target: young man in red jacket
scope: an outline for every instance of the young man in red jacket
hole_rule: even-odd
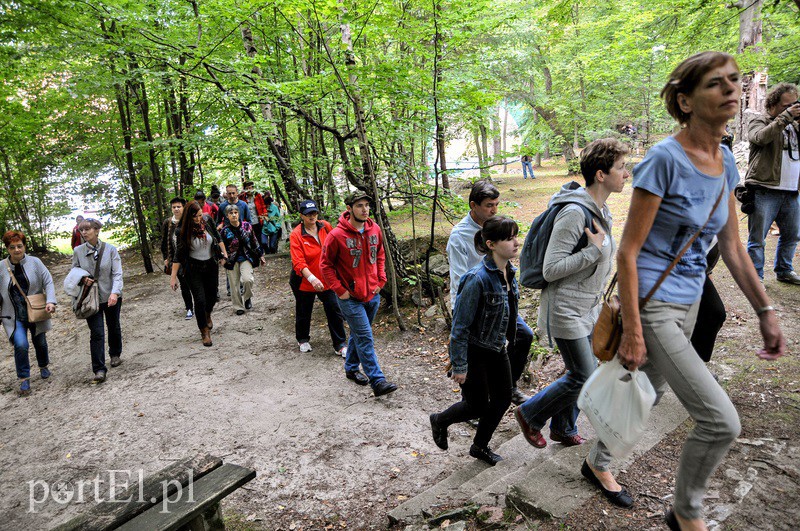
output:
[[[350,328],[350,335],[345,362],[345,376],[360,385],[370,384],[376,397],[396,391],[397,386],[387,381],[381,369],[375,352],[371,325],[379,307],[380,299],[379,292],[386,281],[383,239],[380,229],[369,217],[371,196],[362,192],[355,192],[345,199],[347,210],[340,216],[338,225],[329,233],[325,241],[320,262],[321,270],[326,285],[335,292],[342,313]],[[359,365],[363,368],[365,375],[359,371]]]

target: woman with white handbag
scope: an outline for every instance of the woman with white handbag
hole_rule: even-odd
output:
[[[681,124],[681,131],[653,146],[634,172],[632,199],[617,258],[623,332],[617,356],[626,369],[640,368],[648,377],[660,399],[668,384],[696,423],[684,444],[677,473],[673,507],[665,516],[668,527],[678,530],[706,530],[701,506],[710,477],[741,430],[738,414],[726,392],[713,377],[690,342],[705,277],[707,251],[716,235],[725,265],[756,312],[765,346],[756,353],[762,359],[775,359],[784,354],[785,344],[775,313],[739,237],[736,202],[732,191],[740,179],[731,150],[719,145],[727,123],[737,115],[742,88],[740,71],[731,54],[704,51],[687,59],[675,68],[661,93],[669,113]],[[610,455],[599,442],[586,460],[600,481],[608,474]]]
[[[22,232],[12,230],[5,233],[2,240],[9,254],[0,267],[0,315],[5,331],[14,347],[16,371],[20,381],[19,394],[26,395],[30,393],[30,366],[28,333],[30,332],[40,372],[41,378],[46,379],[50,377],[48,347],[45,333],[51,329],[50,314],[54,313],[56,308],[56,297],[52,276],[44,264],[37,258],[26,254],[26,237]]]

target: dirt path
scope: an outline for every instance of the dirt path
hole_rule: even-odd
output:
[[[465,464],[472,433],[465,425],[451,428],[451,451],[441,452],[431,442],[427,414],[457,400],[457,390],[443,375],[446,333],[442,320],[426,320],[429,330],[399,333],[391,316],[381,312],[376,322],[376,344],[385,374],[401,386],[397,393],[378,399],[343,377],[342,360],[333,355],[321,308],[316,306],[312,331],[313,352],[303,355],[297,350],[293,330],[293,300],[287,284],[288,257],[273,258],[258,272],[254,311],[243,317],[235,316],[226,297],[215,311],[214,348],[203,348],[194,321],[184,321],[180,296],[168,291],[165,275],[144,275],[136,255],[124,255],[126,278],[123,310],[124,365],[110,371],[108,381],[98,386],[91,382],[87,326],[71,317],[60,285],[70,263],[63,259],[51,265],[62,306],[49,338],[53,376],[48,382],[33,377],[31,397],[17,398],[12,348],[3,347],[0,385],[0,530],[44,529],[79,512],[85,505],[55,501],[56,493],[41,504],[43,483],[65,496],[83,480],[85,502],[94,502],[91,481],[100,477],[100,499],[108,499],[109,471],[116,469],[118,482],[155,472],[175,460],[202,451],[257,470],[258,478],[226,499],[225,516],[234,529],[381,529],[387,526],[386,512]],[[800,518],[800,445],[800,364],[796,355],[800,344],[800,289],[767,279],[767,290],[779,308],[792,354],[776,364],[761,363],[752,355],[759,344],[757,321],[722,265],[714,278],[729,312],[711,366],[731,394],[742,418],[743,434],[714,478],[707,504],[712,518],[725,523],[716,529],[792,529]],[[658,516],[669,503],[683,434],[676,433],[619,476],[638,497],[634,511],[619,511],[598,497],[564,521],[516,523],[548,529],[663,529]],[[563,370],[556,356],[534,375],[534,388],[546,385]],[[495,436],[498,441],[515,435],[518,431],[509,412]],[[533,324],[529,306],[536,297],[527,291],[520,309]],[[31,484],[39,485],[31,503]]]
[[[235,316],[225,296],[214,313],[213,348],[203,348],[194,321],[184,321],[180,296],[168,291],[166,276],[140,274],[142,267],[131,254],[125,256],[125,286],[122,313],[124,348],[122,367],[110,370],[108,380],[99,386],[91,382],[87,327],[65,311],[67,301],[60,288],[69,264],[64,259],[52,266],[62,307],[49,338],[53,376],[48,382],[33,377],[31,397],[17,398],[12,348],[4,346],[0,400],[0,529],[43,529],[80,511],[81,504],[56,502],[30,503],[30,482],[38,480],[49,485],[101,478],[101,499],[107,499],[109,470],[151,473],[184,456],[203,451],[222,457],[227,461],[257,469],[258,478],[227,499],[226,517],[269,529],[295,526],[318,529],[328,523],[351,528],[385,527],[387,510],[463,461],[469,434],[454,451],[433,453],[426,414],[455,396],[441,373],[444,331],[398,333],[390,316],[380,314],[376,328],[378,352],[385,374],[402,387],[396,393],[379,399],[344,378],[341,357],[334,357],[321,307],[315,308],[311,354],[300,354],[294,341],[293,299],[287,285],[288,257],[274,258],[258,272],[254,311],[243,317]],[[94,500],[90,485],[84,494],[87,501]],[[44,499],[40,487],[33,500]]]

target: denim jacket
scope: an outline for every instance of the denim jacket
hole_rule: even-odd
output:
[[[488,255],[482,262],[467,272],[461,279],[458,289],[458,295],[454,310],[449,350],[453,374],[463,374],[467,372],[467,356],[468,344],[500,353],[505,348],[508,325],[510,319],[516,320],[516,315],[511,315],[507,292],[502,272]],[[509,264],[507,271],[510,276],[511,291],[517,301],[519,298],[519,291],[515,275],[516,269]]]

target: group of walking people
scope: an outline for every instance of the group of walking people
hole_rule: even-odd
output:
[[[612,220],[606,201],[610,194],[621,192],[629,175],[626,166],[627,148],[614,138],[594,141],[582,151],[580,163],[584,187],[566,186],[551,199],[550,206],[566,203],[556,217],[544,258],[543,275],[547,283],[541,293],[537,325],[557,342],[567,373],[515,408],[514,416],[526,441],[537,449],[548,445],[541,431],[549,423],[551,440],[570,447],[584,443],[576,428],[578,396],[583,385],[597,366],[591,341],[604,290],[616,263],[623,331],[617,357],[627,369],[643,371],[657,392],[656,404],[669,386],[695,421],[682,451],[677,474],[673,506],[664,516],[671,530],[705,530],[701,505],[711,476],[742,428],[734,405],[710,371],[692,341],[706,279],[707,255],[716,244],[728,270],[755,311],[764,343],[756,356],[771,361],[784,354],[785,342],[773,308],[753,263],[739,238],[736,200],[733,191],[740,179],[732,152],[720,144],[727,123],[736,116],[742,91],[738,65],[730,54],[704,51],[685,60],[672,73],[661,94],[670,115],[682,126],[679,132],[654,145],[633,172],[633,193],[618,252],[611,234]],[[518,225],[508,217],[480,214],[497,212],[471,196],[469,216],[454,228],[453,235],[472,227],[475,249],[485,257],[460,277],[451,275],[451,290],[456,294],[450,345],[453,380],[462,386],[462,400],[442,412],[429,415],[433,439],[439,448],[448,449],[448,426],[458,422],[479,418],[469,455],[493,465],[503,459],[488,446],[492,435],[513,399],[512,354],[517,333],[512,323],[519,313],[516,270],[509,262],[519,254]],[[611,471],[612,457],[602,441],[595,441],[579,472],[613,504],[630,508],[635,497],[616,481]],[[591,226],[587,226],[584,210],[591,212]],[[479,182],[472,190],[487,188]],[[795,202],[798,178],[794,176]]]
[[[629,177],[626,147],[616,139],[598,139],[584,148],[579,162],[585,185],[568,184],[552,197],[549,207],[559,206],[541,270],[546,283],[540,298],[537,326],[556,342],[567,373],[529,398],[516,385],[528,361],[533,332],[518,313],[519,289],[514,261],[520,251],[518,223],[497,213],[500,192],[488,181],[476,182],[469,197],[470,212],[453,230],[448,243],[453,317],[449,348],[452,379],[462,387],[462,400],[429,418],[436,446],[448,450],[448,429],[451,424],[479,419],[469,454],[493,466],[503,459],[488,446],[496,429],[512,402],[518,405],[513,414],[526,441],[538,449],[548,445],[542,431],[549,422],[549,440],[571,447],[585,443],[577,428],[579,390],[598,365],[592,350],[592,333],[605,288],[616,264],[624,330],[617,356],[628,369],[644,371],[660,398],[669,385],[695,421],[682,451],[676,481],[674,505],[665,517],[670,529],[703,529],[702,502],[710,477],[741,430],[738,415],[728,396],[706,367],[708,340],[701,349],[692,337],[702,298],[708,289],[707,255],[716,245],[730,273],[757,315],[764,344],[757,357],[772,361],[785,353],[785,343],[773,308],[751,259],[739,238],[734,194],[739,177],[731,150],[719,144],[727,124],[738,112],[741,92],[740,72],[732,55],[708,51],[685,59],[672,73],[661,94],[670,115],[681,125],[680,131],[655,145],[633,171],[633,194],[618,251],[607,198],[622,191]],[[336,227],[319,218],[319,208],[313,199],[299,203],[301,222],[289,236],[292,265],[289,282],[295,299],[295,334],[300,352],[311,352],[310,322],[315,299],[322,301],[334,354],[344,357],[344,377],[383,396],[398,389],[383,374],[373,345],[372,326],[386,279],[382,232],[369,217],[371,196],[358,191],[348,197]],[[212,313],[219,296],[219,266],[226,269],[235,314],[243,315],[252,308],[253,271],[273,248],[280,221],[272,201],[246,182],[242,196],[234,185],[226,187],[226,200],[217,206],[207,203],[201,191],[190,201],[175,197],[161,235],[164,266],[172,289],[181,291],[188,319],[195,318],[203,345],[211,347]],[[14,351],[21,394],[30,392],[29,333],[42,379],[50,377],[46,335],[56,303],[53,279],[41,260],[26,254],[26,235],[10,230],[1,239],[10,254],[0,269],[0,315]],[[120,255],[114,246],[99,239],[102,222],[89,218],[79,221],[71,269],[64,282],[65,291],[75,299],[96,285],[99,310],[88,318],[92,370],[97,383],[106,380],[106,337],[111,368],[122,364],[121,308],[123,283]],[[630,508],[635,497],[615,480],[610,469],[612,458],[602,441],[593,443],[580,473],[613,504]],[[31,299],[38,294],[45,311],[36,313]]]

